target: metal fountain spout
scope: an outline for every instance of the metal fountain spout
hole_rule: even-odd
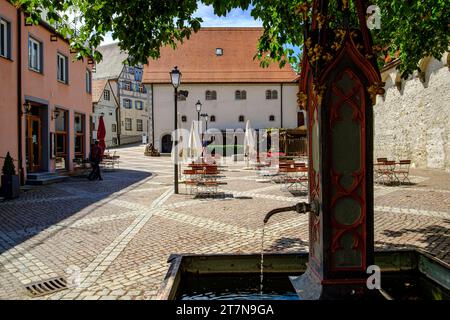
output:
[[[302,202],[296,204],[296,205],[288,207],[284,207],[275,209],[272,210],[267,213],[264,219],[264,224],[266,224],[272,216],[278,213],[292,211],[294,211],[301,214],[305,214],[309,212],[313,213],[317,215],[319,214],[319,204],[317,200],[314,200],[312,203]]]

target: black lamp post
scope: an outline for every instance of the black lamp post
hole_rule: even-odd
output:
[[[181,79],[181,72],[179,71],[177,66],[175,66],[173,70],[170,72],[171,82],[174,88],[174,104],[175,108],[174,113],[174,128],[176,132],[178,126],[177,123],[177,116],[178,112],[177,111],[178,89]],[[179,193],[178,188],[178,165],[176,162],[174,165],[174,193],[177,194]],[[174,147],[176,152],[176,146],[174,142]],[[177,158],[177,154],[175,158],[176,160]]]
[[[202,106],[202,104],[199,99],[196,104],[196,110],[198,114],[198,121],[200,121],[200,114]]]
[[[205,118],[206,132],[208,129],[208,121],[209,117],[207,113],[204,113],[200,115],[201,117]]]

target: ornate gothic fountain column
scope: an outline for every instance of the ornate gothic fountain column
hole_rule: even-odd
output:
[[[354,0],[351,7],[348,1],[338,1],[337,7],[332,10],[328,1],[319,1],[315,0],[313,6],[312,24],[305,27],[305,41],[299,97],[299,105],[308,111],[310,202],[316,201],[320,203],[320,209],[317,214],[311,213],[309,219],[309,260],[306,273],[300,277],[291,279],[299,295],[306,299],[325,299],[358,298],[368,293],[366,285],[367,274],[365,269],[374,263],[373,216],[373,107],[377,93],[382,93],[382,86],[370,34],[366,24],[365,13],[367,7],[364,0]],[[303,7],[306,22],[307,7]],[[333,12],[334,19],[330,18],[329,12]]]

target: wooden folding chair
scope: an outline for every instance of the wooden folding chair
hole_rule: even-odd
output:
[[[409,179],[409,171],[411,163],[411,160],[400,160],[398,164],[397,163],[398,167],[399,168],[394,170],[395,176],[399,184],[404,184],[406,180],[409,183],[411,183]]]
[[[381,181],[385,184],[389,184],[394,182],[397,180],[395,172],[395,168],[396,164],[395,161],[386,161],[380,166],[380,170],[379,172]]]

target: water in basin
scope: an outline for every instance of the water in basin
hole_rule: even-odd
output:
[[[261,283],[260,274],[254,273],[255,274],[235,275],[214,274],[212,275],[190,275],[185,277],[181,284],[182,291],[179,298],[182,300],[297,300],[299,299],[288,278],[285,274],[264,274],[264,281],[263,290],[261,293]]]
[[[180,285],[180,290],[178,294],[178,299],[185,300],[297,300],[299,299],[290,282],[287,274],[264,273],[264,279],[263,292],[260,291],[260,273],[250,273],[248,274],[186,274]],[[450,295],[449,291],[430,280],[422,274],[416,272],[394,273],[382,273],[381,280],[383,290],[389,294],[395,300],[450,300]],[[299,274],[288,274],[291,276]]]

